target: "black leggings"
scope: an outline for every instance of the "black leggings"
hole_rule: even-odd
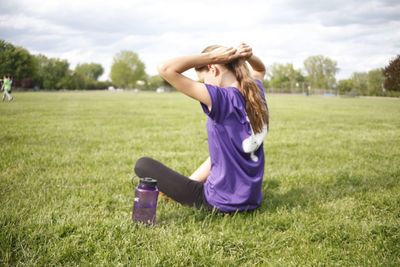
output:
[[[164,165],[160,162],[148,157],[143,157],[136,161],[134,170],[137,176],[142,178],[147,177],[153,178],[157,180],[157,186],[159,191],[178,202],[184,205],[200,208],[205,208],[208,210],[212,210],[213,208],[207,201],[204,195],[204,184],[200,182],[189,179],[189,178],[178,173]]]

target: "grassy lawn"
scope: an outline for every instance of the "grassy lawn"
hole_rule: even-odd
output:
[[[157,225],[152,228],[132,224],[130,219],[133,200],[132,170],[135,162],[141,156],[150,156],[188,176],[208,156],[207,137],[205,126],[206,118],[198,103],[177,93],[166,94],[144,93],[76,92],[41,93],[15,93],[16,102],[0,103],[0,265],[39,266],[57,265],[62,266],[86,265],[101,266],[129,265],[134,266],[400,266],[400,100],[385,98],[342,98],[269,95],[271,114],[270,134],[265,142],[266,164],[263,188],[264,200],[261,208],[250,214],[220,215],[185,207],[160,198],[157,214]]]

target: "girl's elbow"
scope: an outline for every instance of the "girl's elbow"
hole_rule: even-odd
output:
[[[166,64],[162,64],[158,66],[157,69],[160,75],[161,76],[165,78],[167,76],[169,75],[167,74],[171,72],[171,70]]]
[[[158,73],[162,76],[164,75],[162,74],[166,72],[166,67],[163,63],[162,65],[158,65],[157,67]]]

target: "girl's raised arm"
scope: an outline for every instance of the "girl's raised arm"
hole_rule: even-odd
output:
[[[238,52],[239,56],[245,58],[252,68],[252,74],[253,78],[263,81],[266,72],[266,68],[264,64],[261,60],[261,59],[256,56],[252,53],[252,48],[246,44],[242,43],[243,44],[240,44],[238,48]]]
[[[235,48],[221,47],[210,52],[197,55],[185,56],[175,58],[168,61],[158,67],[159,74],[179,91],[203,103],[211,109],[211,100],[207,89],[203,83],[197,82],[181,74],[185,71],[192,68],[212,64],[222,64],[230,61],[237,57]]]

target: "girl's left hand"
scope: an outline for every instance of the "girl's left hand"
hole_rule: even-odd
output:
[[[237,54],[237,49],[232,47],[219,47],[219,48],[212,50],[210,53],[212,59],[215,64],[224,64],[229,62],[239,57],[238,52]]]
[[[248,45],[244,43],[242,43],[238,46],[237,51],[238,56],[245,59],[246,60],[251,57],[253,53],[252,52],[252,48]]]

